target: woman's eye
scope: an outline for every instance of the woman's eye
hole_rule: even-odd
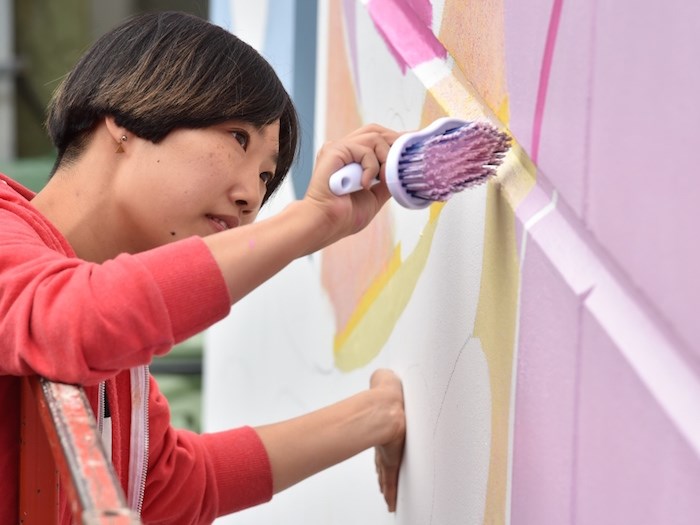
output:
[[[272,181],[274,175],[270,172],[264,172],[260,174],[260,177],[263,182],[266,186]]]
[[[244,150],[247,150],[248,145],[249,137],[247,133],[243,131],[233,131],[231,132],[233,136],[236,140],[237,140]]]

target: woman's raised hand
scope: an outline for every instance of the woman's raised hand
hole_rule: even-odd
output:
[[[327,222],[325,226],[328,230],[327,244],[363,229],[368,224],[389,198],[390,194],[384,181],[384,165],[391,145],[400,134],[395,131],[376,124],[371,124],[362,127],[342,139],[325,143],[318,153],[312,178],[304,200],[318,208]],[[334,172],[351,163],[358,163],[363,167],[362,180],[363,190],[340,196],[333,194],[329,187],[329,179]],[[376,178],[380,178],[380,183],[374,184]]]

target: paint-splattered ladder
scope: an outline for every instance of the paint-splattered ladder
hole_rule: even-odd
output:
[[[133,525],[141,523],[128,507],[123,493],[110,462],[106,457],[92,411],[83,390],[75,386],[52,382],[35,376],[22,378],[22,390],[19,523],[23,525],[54,524],[59,522],[59,480],[69,500],[74,522],[86,525]]]

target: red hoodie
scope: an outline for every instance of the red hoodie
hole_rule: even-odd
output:
[[[125,493],[129,495],[129,461],[135,450],[146,448],[148,466],[141,515],[144,523],[211,523],[216,517],[267,501],[272,497],[272,476],[268,456],[256,432],[250,427],[203,435],[171,428],[168,404],[142,365],[225,316],[231,306],[225,282],[211,254],[200,238],[194,237],[135,255],[123,254],[100,265],[80,260],[58,230],[30,204],[33,193],[0,173],[0,402],[3,408],[0,423],[0,523],[18,523],[19,376],[37,374],[55,381],[83,385],[95,412],[98,405],[99,382],[104,382],[112,419],[112,461]],[[131,443],[132,395],[131,374],[135,376],[145,371],[143,385],[149,388],[145,428],[136,428],[137,443]],[[64,512],[62,523],[69,525],[70,517]]]

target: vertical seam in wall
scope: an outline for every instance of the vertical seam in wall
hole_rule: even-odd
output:
[[[584,150],[583,188],[581,218],[584,226],[588,228],[589,216],[589,187],[591,183],[590,169],[591,161],[590,157],[591,153],[593,96],[595,73],[596,26],[597,18],[597,0],[590,0],[592,4],[592,15],[589,36],[588,87],[586,105],[586,122]]]
[[[571,448],[570,513],[570,525],[577,525],[578,501],[579,435],[581,388],[581,367],[583,348],[583,316],[586,307],[585,303],[592,290],[592,288],[579,296],[578,321],[578,328],[574,369],[574,416],[572,428]],[[589,31],[588,62],[588,77],[587,88],[585,133],[581,220],[585,228],[589,229],[590,197],[590,187],[592,180],[590,171],[591,157],[593,97],[594,89],[597,11],[597,0],[590,0],[592,5],[592,12]]]
[[[583,316],[586,307],[585,303],[588,296],[593,288],[579,295],[577,332],[576,339],[574,366],[574,384],[573,417],[571,447],[571,469],[570,492],[571,497],[570,502],[570,525],[576,525],[577,509],[577,502],[578,454],[578,445],[579,409],[581,394],[581,365],[583,348],[582,333]]]
[[[527,242],[530,230],[539,222],[555,211],[558,199],[558,193],[554,189],[550,201],[527,220],[523,224],[518,273],[519,278],[518,282],[517,305],[511,372],[511,387],[509,408],[507,466],[506,483],[505,525],[510,525],[511,521],[512,489],[513,452],[514,444],[516,403],[517,393],[517,380],[519,349],[520,317],[520,308],[522,289],[523,271],[525,262]]]

